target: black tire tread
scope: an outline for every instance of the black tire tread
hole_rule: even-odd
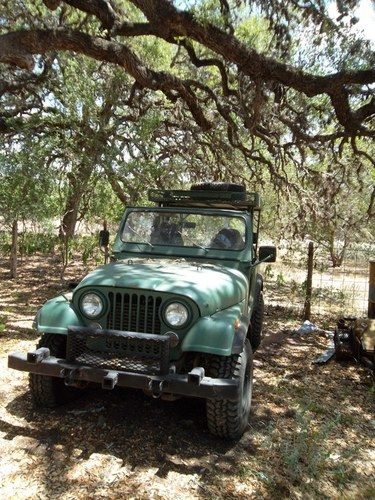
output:
[[[206,400],[206,407],[207,422],[210,433],[224,438],[237,439],[241,437],[245,429],[242,422],[238,417],[238,402],[226,400]],[[246,343],[242,354],[235,354],[227,357],[221,356],[213,356],[210,361],[209,368],[209,376],[215,378],[228,378],[239,379],[241,370],[242,358],[244,352],[247,347],[249,354],[252,357],[250,343],[246,348]]]
[[[216,182],[208,182],[196,184],[191,186],[190,190],[196,191],[197,190],[223,191],[245,192],[246,190],[245,186],[238,184],[234,183]]]
[[[29,373],[29,386],[33,401],[37,406],[47,408],[54,408],[63,404],[76,397],[79,393],[77,389],[65,386],[63,379],[39,374]],[[65,358],[66,354],[66,336],[47,333],[42,336],[37,345],[37,348],[46,347],[50,349],[51,356]]]
[[[250,341],[253,352],[257,350],[261,342],[262,338],[262,332],[264,312],[264,299],[263,294],[264,293],[260,292],[257,304],[255,309],[251,317],[251,330]]]

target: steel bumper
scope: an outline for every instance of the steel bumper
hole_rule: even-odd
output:
[[[52,357],[48,348],[40,348],[25,355],[16,351],[8,355],[8,368],[54,377],[63,378],[67,386],[78,386],[84,382],[100,383],[103,389],[112,389],[116,386],[146,390],[151,392],[154,397],[158,397],[164,394],[170,394],[215,399],[237,400],[239,393],[239,382],[236,380],[206,377],[203,367],[194,368],[188,375],[172,373],[165,375],[152,375],[84,366],[68,362],[64,359]]]

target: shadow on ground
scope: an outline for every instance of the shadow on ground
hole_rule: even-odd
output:
[[[110,391],[92,388],[80,399],[56,410],[42,411],[34,408],[27,388],[27,375],[9,371],[5,367],[5,346],[10,350],[26,350],[35,346],[35,334],[31,335],[15,323],[15,318],[24,319],[21,312],[53,295],[59,287],[58,281],[47,274],[41,282],[42,272],[28,274],[24,269],[24,280],[0,290],[0,299],[7,301],[7,334],[2,343],[3,364],[0,391],[0,446],[2,453],[0,468],[1,497],[80,498],[123,498],[129,496],[140,498],[268,498],[335,497],[346,494],[371,498],[374,494],[369,454],[374,428],[372,383],[367,370],[349,363],[340,365],[334,362],[323,366],[314,366],[310,362],[328,346],[326,335],[311,334],[304,336],[293,333],[299,322],[290,309],[277,305],[266,309],[265,341],[255,357],[253,409],[247,432],[239,442],[226,441],[210,436],[206,425],[204,400],[182,399],[172,402],[150,399],[141,392],[117,389]],[[47,262],[45,271],[52,272]]]
[[[256,356],[254,407],[248,430],[239,442],[226,441],[210,436],[206,425],[204,400],[182,399],[172,402],[151,399],[139,391],[117,389],[109,392],[94,388],[89,389],[82,398],[56,410],[35,410],[28,392],[24,390],[7,404],[6,410],[18,423],[0,420],[0,429],[4,441],[20,443],[27,452],[35,457],[46,497],[72,494],[83,485],[92,493],[101,490],[120,496],[128,491],[141,497],[153,489],[168,496],[172,484],[176,495],[185,495],[191,490],[193,496],[228,497],[255,494],[265,497],[289,497],[295,491],[327,497],[332,488],[336,492],[352,480],[359,483],[367,480],[366,474],[345,464],[329,463],[329,456],[339,450],[335,438],[351,441],[351,447],[346,447],[345,452],[349,461],[358,451],[358,445],[351,440],[356,425],[366,426],[370,409],[366,395],[368,381],[363,371],[363,380],[350,364],[315,367],[309,363],[313,354],[321,351],[325,344],[321,338],[290,337],[284,334],[284,338],[265,346]],[[329,378],[329,392],[327,392],[327,378],[333,369],[346,371],[344,391],[339,372]],[[295,431],[306,432],[306,442],[295,443]],[[298,455],[294,464],[289,456],[291,444],[302,448],[293,451]],[[351,404],[356,405],[356,412],[362,414],[362,422],[357,422],[350,409]],[[320,433],[312,430],[316,423],[328,429]],[[108,487],[108,477],[112,478],[113,468],[118,472],[115,480]],[[326,479],[321,484],[317,481],[320,474],[326,474]],[[56,480],[51,482],[50,471],[56,471]],[[330,446],[326,449],[323,439],[330,440]],[[95,485],[90,482],[90,475],[96,478]],[[310,483],[304,484],[304,477],[310,478]],[[182,484],[173,485],[175,478]],[[82,471],[76,474],[77,466]]]

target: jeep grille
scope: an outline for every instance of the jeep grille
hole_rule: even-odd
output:
[[[161,297],[155,297],[150,295],[133,293],[117,293],[111,292],[108,294],[109,304],[109,312],[107,318],[107,328],[109,329],[144,333],[161,334],[160,310],[162,301]]]
[[[153,374],[167,374],[169,365],[169,337],[164,335],[142,335],[138,333],[95,331],[91,331],[86,328],[76,328],[72,327],[68,330],[67,343],[67,361],[82,365],[106,369]]]

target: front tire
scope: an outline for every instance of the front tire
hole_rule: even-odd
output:
[[[262,333],[264,313],[264,301],[263,294],[264,293],[260,292],[257,304],[255,309],[251,317],[251,324],[250,341],[253,352],[255,352],[260,345],[262,338]]]
[[[54,408],[76,398],[80,394],[80,390],[72,387],[65,386],[63,379],[39,374],[29,373],[29,386],[33,401],[36,406],[44,408]],[[62,358],[66,358],[66,337],[62,335],[51,334],[47,333],[42,336],[36,348],[47,347],[50,351],[51,356]]]
[[[226,357],[222,356],[213,356],[210,361],[208,369],[208,376],[215,378],[219,378],[238,379],[240,383],[239,392],[239,396],[237,401],[223,400],[206,400],[206,410],[208,426],[210,433],[221,437],[233,439],[239,439],[243,434],[248,424],[251,405],[253,377],[253,358],[251,345],[247,339],[241,354],[237,354]]]

